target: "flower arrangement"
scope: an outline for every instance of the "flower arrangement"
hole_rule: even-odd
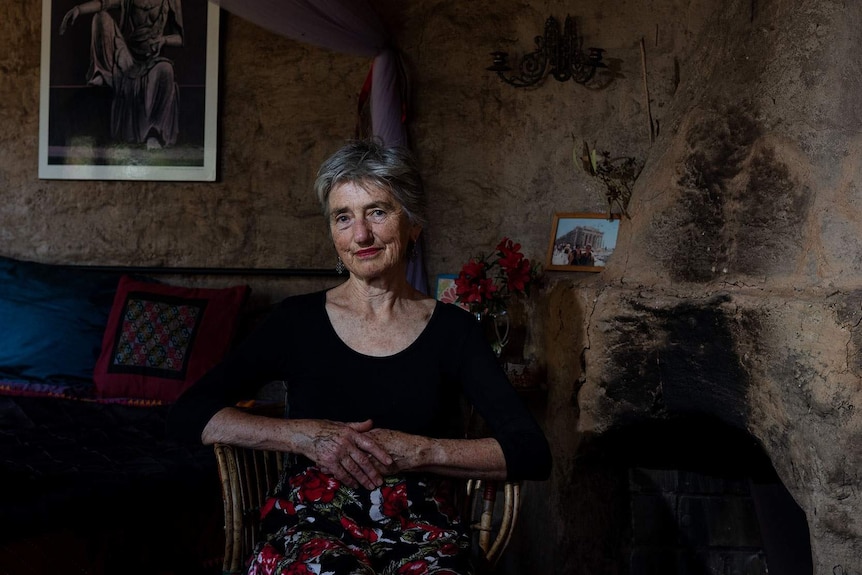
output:
[[[530,287],[538,278],[541,272],[539,265],[533,263],[522,254],[520,244],[515,243],[505,236],[491,254],[483,255],[472,258],[464,265],[455,281],[455,291],[456,301],[468,307],[471,312],[493,314],[506,310],[506,303],[509,297],[527,295]]]

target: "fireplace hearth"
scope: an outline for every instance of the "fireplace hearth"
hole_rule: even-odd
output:
[[[742,575],[774,574],[789,575],[811,575],[812,563],[808,528],[805,515],[782,484],[769,459],[757,441],[745,432],[709,416],[681,416],[614,427],[582,444],[581,465],[587,462],[623,479],[617,497],[624,491],[628,509],[617,514],[619,535],[611,538],[620,541],[622,549],[621,571],[633,575],[699,575],[703,574]]]

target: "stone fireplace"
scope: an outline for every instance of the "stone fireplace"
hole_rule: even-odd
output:
[[[862,400],[860,377],[860,263],[854,211],[846,209],[858,202],[857,182],[849,175],[843,178],[810,157],[802,159],[802,148],[827,156],[842,156],[836,148],[859,149],[844,139],[795,127],[803,119],[767,104],[777,94],[736,93],[730,99],[728,79],[734,72],[717,66],[703,81],[714,83],[711,97],[682,112],[681,119],[637,184],[631,219],[623,225],[617,251],[602,277],[580,295],[585,325],[578,427],[584,434],[600,437],[626,427],[685,418],[711,418],[723,429],[743,433],[756,443],[806,518],[815,573],[858,573],[862,568],[862,421],[856,407]],[[778,71],[763,69],[765,86],[782,81]],[[778,124],[785,126],[784,133],[776,134]],[[682,439],[684,426],[674,436]],[[743,57],[730,52],[727,59]]]
[[[717,484],[741,511],[772,501],[772,517],[805,517],[795,536],[809,544],[814,574],[862,573],[862,437],[862,363],[860,357],[862,306],[859,219],[859,137],[841,128],[862,114],[844,73],[824,65],[829,55],[859,48],[859,37],[836,3],[728,2],[702,39],[702,49],[689,64],[690,76],[678,87],[672,111],[636,185],[630,207],[631,219],[623,221],[616,251],[601,275],[572,290],[552,286],[551,323],[558,311],[570,306],[584,326],[574,347],[580,379],[576,392],[577,428],[584,435],[578,451],[604,461],[620,462],[628,472],[614,483],[635,510],[669,499],[690,509],[673,517],[693,517],[708,507],[698,497],[713,497]],[[738,546],[738,568],[716,572],[755,573],[758,550],[768,553],[772,531],[759,520],[757,536],[744,522],[735,529],[739,540],[718,542],[728,548]],[[823,36],[806,34],[814,24],[830,31]],[[643,457],[626,447],[639,444]]]
[[[858,310],[858,304],[794,299],[782,291],[755,296],[750,290],[719,290],[697,297],[693,285],[646,289],[634,275],[609,268],[589,288],[574,288],[560,280],[545,292],[548,309],[534,310],[549,320],[543,338],[550,343],[551,380],[577,378],[569,404],[551,388],[551,403],[557,412],[571,408],[578,437],[573,457],[557,455],[559,502],[573,526],[566,534],[574,560],[559,572],[595,572],[649,575],[660,573],[796,574],[860,573],[858,468],[859,448],[853,404],[860,388],[850,380],[853,367],[826,369],[843,358],[851,358],[848,309]]]
[[[581,460],[592,458],[609,473],[618,477],[620,506],[623,510],[618,517],[622,553],[621,572],[642,575],[722,573],[728,575],[755,575],[769,572],[785,575],[806,575],[813,572],[806,516],[785,488],[758,442],[745,431],[733,428],[708,415],[692,416],[678,415],[658,420],[622,423],[585,443]]]

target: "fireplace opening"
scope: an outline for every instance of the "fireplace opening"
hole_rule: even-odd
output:
[[[806,516],[779,479],[769,458],[755,438],[710,416],[697,415],[619,425],[597,436],[584,438],[575,467],[603,468],[612,478],[617,533],[612,536],[621,548],[619,572],[633,575],[704,574],[739,575],[811,575],[813,568]]]

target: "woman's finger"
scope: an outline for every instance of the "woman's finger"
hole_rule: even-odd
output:
[[[355,439],[355,444],[366,453],[373,457],[385,467],[392,465],[393,461],[391,456],[373,437],[366,434],[363,434]]]
[[[378,469],[370,458],[362,452],[357,450],[350,453],[345,459],[343,463],[344,468],[350,473],[352,477],[364,487],[368,489],[372,489],[382,484],[383,479]]]

